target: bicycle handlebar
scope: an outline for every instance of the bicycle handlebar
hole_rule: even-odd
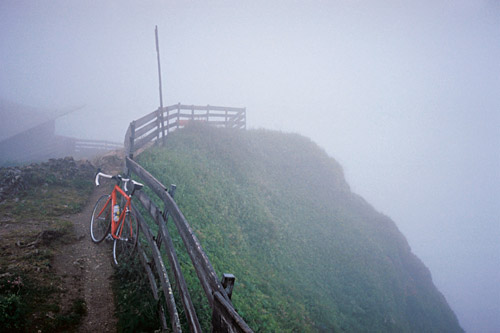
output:
[[[95,182],[96,186],[97,186],[101,185],[99,183],[99,178],[100,176],[110,179],[114,178],[113,177],[112,175],[108,175],[101,172],[97,172],[95,178]]]
[[[115,179],[119,181],[123,182],[125,191],[128,192],[127,185],[127,184],[130,180],[134,186],[137,185],[140,187],[141,187],[145,186],[141,183],[134,181],[136,180],[124,178],[120,175],[116,175],[116,176],[105,174],[101,172],[98,172],[95,177],[95,182],[96,186],[99,186],[99,177],[101,176],[105,178],[111,179]]]

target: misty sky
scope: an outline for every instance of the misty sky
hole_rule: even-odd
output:
[[[0,5],[0,98],[41,108],[68,108],[85,105],[82,109],[58,121],[57,133],[83,138],[122,141],[129,122],[157,108],[159,104],[154,31],[155,24],[159,28],[165,105],[177,103],[247,107],[248,127],[298,132],[311,138],[342,164],[352,189],[363,196],[378,210],[390,216],[407,238],[413,250],[430,269],[435,283],[445,296],[465,329],[471,332],[500,332],[500,1],[491,0],[423,1],[278,1],[107,1],[103,3],[87,1],[35,1],[1,0]]]

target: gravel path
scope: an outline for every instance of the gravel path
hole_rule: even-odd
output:
[[[114,315],[114,303],[111,285],[113,272],[111,251],[113,243],[105,241],[99,244],[94,244],[91,240],[89,231],[91,214],[95,203],[102,194],[110,193],[106,185],[95,189],[86,206],[81,213],[67,217],[74,223],[76,239],[72,244],[68,244],[54,260],[54,267],[58,275],[62,276],[63,283],[68,291],[63,299],[73,299],[79,297],[84,299],[87,307],[87,314],[83,320],[78,332],[116,332],[116,319]]]

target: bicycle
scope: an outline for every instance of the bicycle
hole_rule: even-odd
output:
[[[98,199],[94,207],[91,219],[90,228],[91,239],[95,243],[99,243],[107,238],[114,241],[113,248],[113,260],[116,265],[128,259],[133,253],[137,247],[138,235],[138,222],[132,211],[131,204],[131,200],[135,192],[141,189],[144,185],[131,179],[124,178],[119,175],[113,176],[98,171],[95,177],[95,184],[99,187],[99,177],[116,180],[116,184],[110,194],[105,194]],[[132,183],[130,194],[126,184]],[[121,205],[117,202],[121,194]],[[123,189],[119,186],[123,183]]]

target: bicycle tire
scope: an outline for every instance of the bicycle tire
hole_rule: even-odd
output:
[[[132,256],[137,246],[138,236],[138,223],[137,219],[133,213],[129,212],[125,217],[125,221],[119,226],[119,230],[117,230],[117,234],[120,234],[121,229],[125,227],[125,228],[121,234],[121,239],[115,239],[113,246],[113,260],[116,266],[120,264],[120,263],[128,261]]]
[[[110,231],[111,225],[111,210],[110,205],[107,201],[110,195],[102,195],[97,201],[94,207],[92,214],[90,225],[90,232],[91,238],[94,243],[99,243],[103,241]],[[103,208],[105,208],[101,216],[97,216]]]

